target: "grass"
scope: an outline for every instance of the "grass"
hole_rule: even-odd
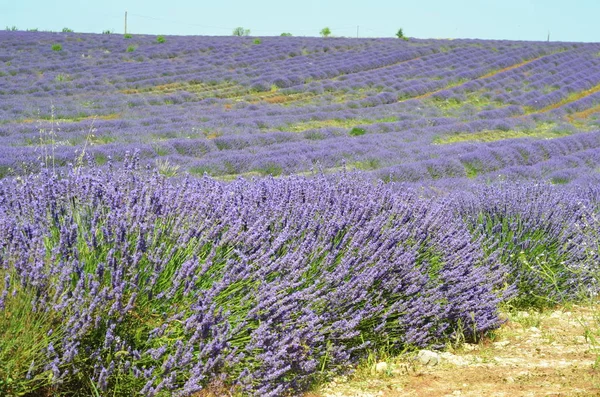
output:
[[[48,115],[42,115],[37,118],[28,118],[15,121],[20,124],[39,123],[49,122],[47,121],[58,123],[71,123],[84,121],[89,120],[116,120],[121,118],[123,114],[117,113],[113,113],[102,115],[92,115],[81,113],[79,115],[73,116],[56,115],[52,112]]]
[[[562,130],[556,127],[554,123],[542,123],[534,130],[511,130],[507,131],[497,130],[487,130],[471,133],[458,133],[434,138],[433,144],[450,144],[462,142],[491,142],[510,139],[530,138],[545,139],[553,139],[563,137],[573,133],[566,130]]]
[[[588,90],[583,91],[574,93],[572,93],[562,100],[558,102],[538,110],[534,108],[527,108],[528,113],[544,113],[552,110],[557,109],[565,105],[576,101],[596,93],[600,91],[600,84]]]
[[[53,374],[52,370],[44,370],[45,366],[50,365],[51,360],[45,352],[50,344],[59,345],[64,333],[62,325],[52,312],[44,312],[34,309],[35,294],[33,290],[20,288],[15,280],[16,275],[2,268],[0,276],[3,280],[10,278],[15,287],[8,287],[12,291],[7,294],[8,290],[6,283],[2,292],[4,303],[3,314],[0,318],[0,395],[23,395],[30,391],[46,388],[52,383]],[[38,373],[34,376],[30,376],[31,373]]]
[[[342,128],[349,129],[349,135],[353,136],[364,135],[366,130],[357,126],[378,123],[392,122],[397,121],[397,117],[385,117],[387,118],[373,119],[337,119],[317,120],[313,120],[301,122],[279,127],[277,129],[282,131],[299,132],[303,132],[309,130],[332,127],[330,128]]]

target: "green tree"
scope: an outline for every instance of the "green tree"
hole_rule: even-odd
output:
[[[397,30],[396,36],[400,39],[404,39],[405,37],[403,33],[403,29],[401,28]]]
[[[250,29],[245,29],[242,27],[237,27],[232,31],[233,36],[240,36],[238,37],[245,36],[249,36],[250,34]]]
[[[329,27],[325,27],[320,31],[320,35],[323,37],[327,37],[331,35],[331,31]]]
[[[287,37],[291,37],[292,35],[291,33],[285,32],[283,34],[282,32],[280,36]]]

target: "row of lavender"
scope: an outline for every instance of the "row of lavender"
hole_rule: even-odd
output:
[[[414,181],[414,177],[396,172],[401,169],[418,169],[417,174],[431,180],[474,177],[488,180],[499,175],[526,175],[525,169],[515,171],[513,167],[530,167],[534,176],[552,180],[557,175],[583,176],[594,173],[599,165],[585,153],[586,161],[577,165],[564,156],[579,155],[575,151],[534,157],[512,158],[485,170],[476,164],[486,163],[489,151],[512,152],[523,146],[538,146],[537,142],[508,140],[512,137],[553,138],[600,129],[597,110],[600,103],[600,46],[594,44],[514,42],[466,40],[434,40],[263,38],[259,45],[249,38],[169,37],[161,45],[151,36],[88,35],[65,33],[1,32],[0,55],[0,175],[23,172],[43,161],[43,153],[52,152],[62,166],[84,151],[93,155],[98,163],[121,160],[125,151],[141,148],[145,162],[165,164],[201,175],[298,173],[315,167],[338,168],[344,165],[374,170],[377,176],[393,174],[396,180]],[[449,173],[425,172],[437,158],[453,163]],[[584,141],[578,151],[593,149],[588,134],[572,136]],[[501,143],[460,143],[480,140],[481,136]],[[62,44],[62,51],[51,51],[52,43]],[[480,145],[483,158],[473,158],[473,154]],[[450,144],[458,134],[459,143]]]
[[[399,185],[372,184],[363,174],[339,174],[334,177],[266,179],[225,183],[209,178],[167,181],[154,172],[136,171],[139,158],[127,158],[124,170],[74,169],[61,177],[46,171],[36,176],[0,180],[0,349],[0,377],[12,382],[0,382],[0,393],[7,395],[35,391],[123,395],[189,395],[215,385],[257,396],[293,395],[334,374],[344,372],[367,354],[384,347],[393,352],[412,346],[435,346],[476,339],[499,326],[498,304],[509,299],[516,305],[545,304],[597,293],[598,227],[599,191],[526,184],[478,188],[469,193],[427,200]]]

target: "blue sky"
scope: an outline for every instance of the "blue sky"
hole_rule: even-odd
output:
[[[251,36],[266,36],[289,32],[296,36],[317,36],[323,27],[329,27],[333,35],[356,37],[357,29],[360,37],[393,37],[398,28],[403,28],[405,35],[420,38],[466,38],[528,40],[546,40],[549,31],[551,41],[600,42],[600,0],[594,0],[418,0],[414,1],[392,0],[353,1],[349,0],[306,0],[300,1],[278,0],[170,0],[109,0],[97,1],[75,0],[0,0],[0,28],[15,26],[20,29],[34,28],[57,31],[67,27],[75,31],[99,33],[107,29],[122,34],[124,27],[124,13],[128,10],[128,31],[132,33],[195,35],[230,35],[234,28],[240,26],[251,30]]]

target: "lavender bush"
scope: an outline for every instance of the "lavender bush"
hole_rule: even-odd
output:
[[[284,395],[299,392],[336,373],[346,372],[369,352],[384,347],[392,352],[418,346],[442,346],[451,341],[475,340],[499,326],[498,305],[505,301],[533,303],[530,292],[556,299],[575,296],[580,291],[578,282],[592,274],[579,247],[581,238],[567,226],[581,217],[582,209],[566,191],[547,187],[493,188],[474,191],[470,196],[425,199],[401,186],[374,184],[361,173],[344,173],[333,176],[297,177],[223,183],[210,178],[169,180],[152,171],[138,171],[139,157],[127,156],[124,169],[74,168],[62,176],[47,171],[24,178],[2,180],[0,187],[2,309],[6,314],[0,337],[4,355],[23,354],[17,365],[0,366],[2,378],[15,380],[0,384],[5,394],[44,389],[60,393],[78,389],[123,395],[190,395],[216,383],[249,395]],[[556,282],[523,265],[525,260],[539,259],[540,252],[551,264]],[[578,262],[586,272],[566,271],[565,262],[572,268]],[[27,324],[40,324],[20,334]]]
[[[270,179],[226,184],[209,179],[171,183],[156,174],[129,171],[85,172],[74,170],[62,177],[46,173],[19,180],[5,180],[2,184],[2,273],[7,285],[2,289],[5,301],[23,300],[20,294],[31,294],[32,313],[47,313],[46,333],[62,337],[36,347],[44,354],[41,360],[15,370],[14,377],[47,377],[57,390],[72,387],[94,387],[103,392],[187,395],[217,381],[255,395],[278,395],[303,389],[320,377],[346,370],[370,349],[384,345],[396,350],[408,346],[441,345],[466,328],[468,337],[477,339],[481,333],[498,326],[497,305],[507,294],[501,290],[502,266],[486,259],[466,228],[446,208],[408,193],[395,193],[383,185],[373,185],[359,177]],[[13,317],[12,327],[24,318]]]
[[[600,141],[599,121],[600,63],[598,44],[520,42],[264,37],[257,46],[247,37],[130,36],[0,31],[0,257],[0,395],[52,394],[189,396],[210,389],[255,396],[296,395],[333,375],[349,372],[369,354],[477,340],[500,325],[499,306],[540,307],[597,295]]]

